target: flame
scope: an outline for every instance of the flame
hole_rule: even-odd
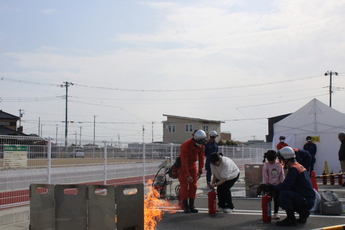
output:
[[[179,208],[178,206],[169,202],[165,199],[159,199],[160,195],[158,191],[152,187],[152,180],[148,180],[147,183],[146,188],[150,191],[145,195],[144,200],[144,229],[147,230],[156,230],[157,223],[161,220],[164,213],[164,211],[168,211],[170,213],[175,213]]]

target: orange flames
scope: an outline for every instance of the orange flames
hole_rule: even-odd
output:
[[[177,205],[171,203],[164,199],[159,199],[160,195],[158,191],[151,186],[153,181],[149,180],[147,182],[146,188],[150,191],[145,195],[144,200],[144,229],[147,230],[156,230],[157,223],[161,220],[164,213],[164,211],[168,211],[170,213],[175,213],[177,209],[179,209]]]

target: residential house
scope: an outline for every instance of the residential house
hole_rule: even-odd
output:
[[[180,116],[164,114],[162,115],[167,117],[167,120],[162,122],[163,124],[163,142],[176,143],[182,143],[188,139],[190,139],[195,130],[201,129],[205,131],[207,134],[211,131],[216,131],[219,135],[221,132],[221,123],[225,123],[224,121],[214,120],[210,120],[199,118],[195,118]]]
[[[17,121],[21,119],[20,118],[11,114],[5,112],[1,110],[0,111],[0,135],[11,135],[28,136],[22,132],[22,127],[17,128]]]

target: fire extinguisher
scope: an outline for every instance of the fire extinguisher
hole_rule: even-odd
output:
[[[269,195],[265,194],[262,198],[262,219],[264,223],[270,223],[271,221],[271,197]]]
[[[341,170],[339,170],[338,179],[338,185],[342,185],[343,183],[343,174]]]
[[[214,190],[210,190],[212,191],[208,192],[208,210],[209,214],[215,214],[216,212],[216,192]]]
[[[327,183],[327,176],[325,170],[324,170],[322,174],[322,177],[323,185],[326,185]]]
[[[334,185],[335,181],[334,182],[335,176],[333,170],[331,170],[330,177],[330,184],[333,185]]]

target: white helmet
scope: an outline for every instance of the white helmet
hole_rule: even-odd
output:
[[[207,139],[206,138],[206,133],[202,130],[198,129],[200,130],[198,130],[194,133],[193,138],[197,144],[201,145],[205,144]]]
[[[291,147],[285,146],[287,147],[284,147],[278,151],[278,156],[284,160],[292,159],[295,158],[295,152]]]
[[[218,135],[216,131],[211,131],[209,134],[210,137],[218,137]]]

